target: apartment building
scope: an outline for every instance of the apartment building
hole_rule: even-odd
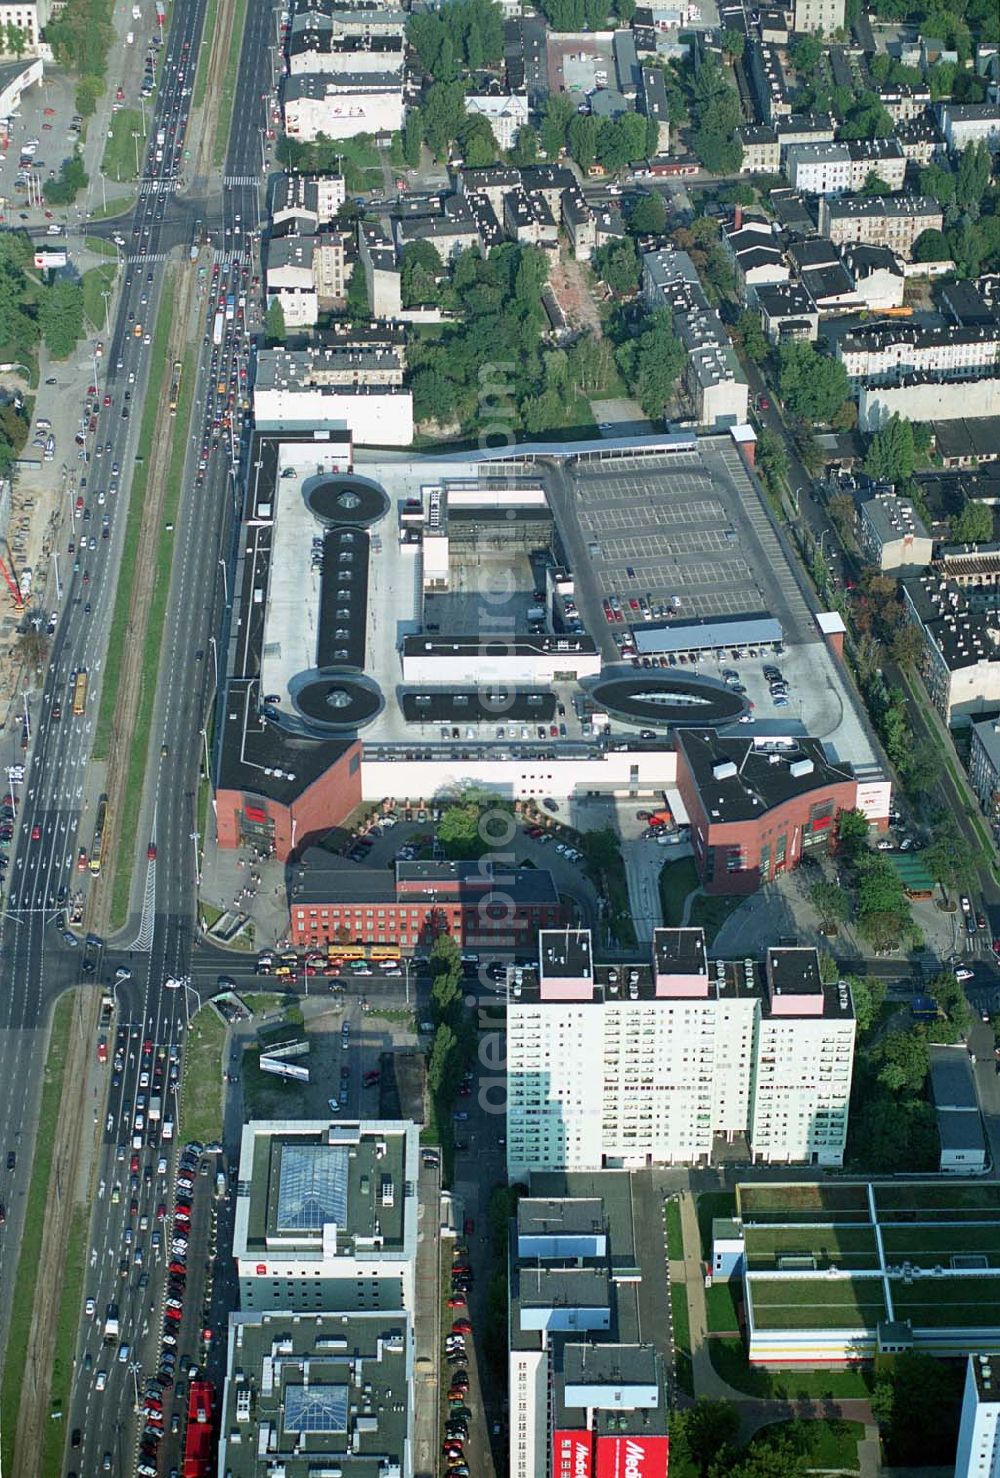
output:
[[[740,172],[747,174],[777,174],[780,167],[780,149],[778,135],[775,129],[767,125],[743,125],[736,130],[743,150]]]
[[[343,238],[337,232],[325,236],[303,235],[276,236],[269,239],[266,250],[265,280],[268,303],[277,300],[281,306],[287,328],[311,327],[316,324],[321,311],[326,311],[343,301],[345,292],[345,247]]]
[[[817,951],[807,948],[769,948],[765,961],[765,992],[755,1044],[751,1086],[751,1147],[754,1163],[800,1163],[838,1166],[842,1163],[847,1134],[855,1033],[854,1011],[849,988],[844,982],[825,985],[821,979]]]
[[[240,1288],[240,1308],[246,1315],[284,1309],[300,1314],[321,1313],[332,1309],[346,1313],[397,1312],[414,1310],[419,1132],[413,1122],[389,1120],[251,1121],[242,1130],[232,1249]]]
[[[1000,821],[1000,719],[991,718],[971,723],[969,767],[970,782],[985,814],[994,826]]]
[[[923,523],[912,502],[893,493],[883,493],[861,504],[858,510],[857,525],[858,541],[865,559],[884,571],[895,571],[905,567],[925,568],[931,561],[933,553],[933,540]]]
[[[348,425],[356,444],[410,446],[413,435],[412,393],[404,383],[404,361],[398,346],[347,342],[294,351],[281,348],[259,351],[254,387],[254,413],[258,424],[285,427]]]
[[[508,991],[508,1075],[507,1154],[510,1179],[520,1179],[531,1169],[637,1168],[647,1164],[711,1163],[717,1146],[749,1134],[752,1151],[765,1159],[808,1160],[823,1147],[823,1163],[840,1163],[846,1131],[846,1106],[840,1141],[835,1142],[829,1110],[838,1100],[825,1074],[826,1037],[853,1030],[853,1013],[821,986],[817,999],[802,989],[782,1002],[754,960],[708,962],[701,929],[655,930],[649,964],[607,967],[595,964],[588,930],[542,931],[537,970],[518,970]],[[801,1018],[803,1069],[795,1083],[794,1112],[786,1124],[781,1110],[765,1112],[786,1083],[781,1062]],[[810,1132],[804,1135],[798,1113],[812,1086],[815,1101]],[[774,964],[780,986],[784,967],[779,957]],[[579,1063],[593,1063],[593,1071],[582,1075]]]
[[[17,55],[8,47],[9,28],[13,27],[23,35],[25,42],[24,53],[29,56],[37,50],[41,38],[41,34],[55,7],[49,0],[9,0],[9,3],[0,3],[0,55]],[[27,68],[28,62],[19,58],[20,68]]]
[[[641,69],[641,85],[639,94],[640,110],[645,117],[655,122],[657,129],[656,152],[660,154],[668,153],[670,141],[669,105],[663,75],[659,69],[643,65]]]
[[[969,1355],[964,1390],[956,1457],[955,1478],[1000,1478],[1000,1356],[985,1354]]]
[[[818,337],[820,314],[807,289],[799,283],[782,283],[772,286],[761,287],[755,290],[756,303],[766,337],[771,344],[800,340],[815,342]]]
[[[930,574],[901,581],[905,608],[923,639],[923,679],[931,700],[945,722],[956,727],[968,724],[972,718],[1000,706],[1000,612],[974,609],[959,586]]]
[[[976,327],[949,325],[936,329],[916,323],[894,321],[861,328],[839,339],[836,348],[836,356],[843,364],[852,385],[896,385],[908,376],[930,374],[941,380],[977,379],[996,370],[1000,359],[1000,324]]]
[[[580,1478],[629,1474],[636,1478],[668,1478],[669,1420],[663,1346],[657,1344],[659,1320],[640,1320],[643,1280],[656,1281],[656,1268],[645,1265],[628,1176],[607,1172],[592,1174],[534,1174],[518,1206],[510,1242],[509,1396],[510,1406],[509,1458],[511,1478]]]
[[[666,308],[672,311],[675,331],[688,352],[684,378],[685,387],[692,400],[699,425],[724,427],[742,423],[747,417],[749,388],[718,312],[710,307],[701,288],[696,268],[687,253],[673,248],[643,254],[642,290],[644,302],[649,309]]]
[[[335,34],[329,26],[309,25],[292,32],[288,45],[288,66],[290,75],[356,73],[402,74],[404,62],[404,33],[359,36]]]
[[[888,246],[908,261],[915,240],[926,230],[942,230],[943,214],[940,204],[931,197],[905,196],[868,197],[856,195],[847,195],[837,198],[820,198],[818,223],[820,235],[828,236],[835,244],[858,243]]]
[[[397,319],[401,312],[401,274],[392,240],[378,221],[358,221],[359,256],[365,274],[369,305],[375,318]]]
[[[841,260],[853,280],[856,295],[868,309],[876,311],[901,306],[905,295],[905,270],[901,259],[888,247],[859,244],[850,244],[841,248]]]
[[[945,152],[945,140],[934,114],[926,108],[912,117],[898,120],[894,134],[908,162],[924,168]]]
[[[308,73],[286,77],[283,91],[284,127],[289,137],[302,142],[313,142],[321,135],[334,140],[350,138],[362,133],[395,132],[403,126],[403,96],[401,75],[385,70],[366,72]]]
[[[992,101],[976,104],[959,104],[948,102],[937,104],[937,117],[950,153],[961,153],[973,143],[983,143],[993,153],[1000,151],[1000,113],[995,97]]]
[[[285,173],[275,177],[272,185],[270,218],[273,230],[313,231],[332,223],[346,199],[345,181],[342,175],[312,175]]]
[[[501,150],[506,151],[514,147],[519,130],[528,124],[528,100],[526,92],[499,92],[471,93],[466,95],[464,101],[465,111],[470,117],[484,117],[489,124],[497,144]]]
[[[785,171],[792,187],[806,194],[823,195],[843,194],[852,188],[853,174],[851,156],[846,144],[832,141],[810,142],[790,144],[785,153]]]
[[[733,264],[738,289],[743,301],[752,301],[758,286],[787,282],[791,275],[778,239],[772,230],[769,222],[753,219],[738,219],[735,229],[723,233],[723,244]]]
[[[889,385],[862,385],[858,391],[858,426],[863,431],[877,431],[895,414],[937,425],[956,420],[971,423],[979,419],[985,422],[1000,415],[1000,375],[986,373],[974,378],[946,380],[935,374],[903,376],[897,383]],[[987,433],[984,445],[980,436],[970,445],[969,458],[983,460],[996,457],[996,434],[991,439]],[[986,423],[981,429],[989,433],[989,427]]]
[[[845,26],[845,0],[795,0],[793,30],[800,33],[805,32],[818,33],[828,37]]]

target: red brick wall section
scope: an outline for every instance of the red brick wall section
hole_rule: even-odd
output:
[[[360,765],[351,773],[351,757],[360,753],[360,743],[356,743],[290,805],[283,805],[248,791],[220,790],[216,792],[216,819],[218,846],[231,849],[240,845],[239,817],[247,801],[263,810],[274,823],[275,852],[279,860],[286,861],[293,848],[298,852],[336,825],[341,824],[362,801]]]
[[[708,849],[742,846],[745,860],[745,872],[727,875],[723,864],[717,868],[714,880],[704,885],[708,894],[740,894],[754,892],[762,880],[758,872],[761,846],[770,842],[772,868],[778,837],[786,835],[786,858],[784,870],[791,871],[802,859],[802,831],[814,806],[823,801],[832,800],[833,815],[828,834],[835,833],[836,818],[840,811],[854,809],[857,792],[856,782],[852,780],[821,787],[792,799],[747,822],[710,823],[705,840]],[[798,832],[796,851],[791,851],[796,831]]]

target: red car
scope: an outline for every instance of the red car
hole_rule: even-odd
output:
[[[31,833],[31,841],[39,841],[41,837],[41,832],[40,825],[36,823],[32,828]]]
[[[155,860],[157,855],[156,843],[150,842],[147,848],[147,860]]]
[[[447,1300],[447,1307],[454,1309],[467,1307],[465,1297],[459,1295],[454,1295]]]
[[[133,1153],[131,1157],[130,1166],[130,1173],[138,1173],[140,1166],[139,1161],[139,1157],[137,1153]]]
[[[112,405],[112,398],[110,394],[106,393],[103,398],[103,405],[106,409]]]
[[[182,1318],[182,1310],[169,1307],[167,1307],[164,1312],[166,1318],[179,1323]]]
[[[160,1221],[164,1220],[166,1215],[166,1204],[162,1202],[157,1205],[155,1216],[157,1220]]]
[[[472,1328],[471,1323],[468,1318],[459,1318],[454,1321],[451,1332],[455,1334],[466,1334],[471,1333]]]

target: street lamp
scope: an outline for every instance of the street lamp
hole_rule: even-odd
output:
[[[202,1006],[202,998],[199,990],[191,984],[189,979],[185,978],[182,983],[185,991],[185,1005],[186,1025],[190,1027],[190,1015],[188,993],[190,992],[194,994],[198,1003],[198,1011]]]
[[[199,865],[198,843],[200,838],[200,833],[196,830],[188,834],[192,841],[194,848],[195,878],[196,885],[200,886],[201,880]]]
[[[109,289],[101,289],[101,295],[104,301],[105,311],[105,332],[107,338],[109,335],[109,304],[112,293]]]
[[[134,143],[135,159],[135,165],[136,179],[138,180],[140,176],[139,159],[138,141],[140,137],[144,136],[144,132],[132,131],[131,135]]]

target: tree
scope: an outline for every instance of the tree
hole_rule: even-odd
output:
[[[971,1023],[971,1013],[962,985],[952,971],[943,971],[934,975],[927,983],[927,991],[947,1017],[957,1036],[961,1037],[967,1032]]]
[[[285,318],[280,298],[276,296],[272,300],[268,307],[265,322],[265,332],[267,340],[271,344],[284,343],[287,334]]]
[[[928,873],[942,888],[946,895],[950,892],[968,886],[975,874],[975,862],[970,846],[951,818],[947,818],[935,827],[930,840],[920,858]]]
[[[824,53],[824,46],[818,37],[810,33],[795,35],[790,46],[790,52],[796,71],[807,78],[812,76],[817,70]]]
[[[742,119],[739,97],[727,73],[712,55],[708,54],[702,62],[691,83],[692,112],[695,129],[692,142],[695,154],[704,167],[712,173],[734,173],[738,171],[742,158],[742,147],[735,132]]]
[[[570,155],[585,174],[596,161],[598,128],[597,120],[592,116],[575,113],[569,122],[567,133],[567,142]]]
[[[472,804],[461,804],[447,807],[443,812],[437,830],[438,840],[449,858],[467,859],[481,856],[486,849],[486,843],[480,832],[479,821],[479,806]]]
[[[779,496],[789,474],[789,461],[782,437],[765,428],[759,435],[757,445],[756,468],[771,495],[775,497]]]
[[[459,81],[434,83],[426,93],[422,110],[424,139],[436,158],[443,158],[466,117],[464,105],[464,85]]]
[[[879,176],[876,170],[872,169],[868,173],[860,191],[861,195],[874,196],[883,196],[893,193],[892,187]]]
[[[849,394],[849,384],[845,368],[840,362],[818,353],[809,342],[795,342],[782,346],[779,352],[779,387],[782,398],[794,414],[814,423],[829,423]]]
[[[594,831],[583,833],[581,846],[587,866],[593,873],[598,874],[609,872],[621,866],[622,856],[618,837],[609,826]]]
[[[43,190],[44,197],[50,204],[63,205],[72,204],[78,192],[87,186],[89,178],[84,168],[81,154],[77,149],[70,158],[63,161],[58,179],[46,181]]]
[[[84,319],[83,292],[81,284],[60,279],[44,291],[39,304],[39,324],[46,347],[55,359],[67,359],[84,334]]]
[[[634,244],[630,239],[612,241],[595,252],[594,266],[599,278],[606,283],[611,290],[620,296],[631,294],[638,288],[640,278],[638,261]]]
[[[613,0],[615,14],[621,25],[626,26],[630,24],[634,16],[636,8],[636,0]]]
[[[556,158],[565,147],[568,127],[576,112],[572,99],[567,93],[553,93],[548,96],[545,103],[541,125],[541,138],[542,148],[550,160]]]
[[[867,850],[870,827],[867,817],[860,810],[841,810],[837,818],[837,848],[850,862],[854,862],[862,852]]]
[[[518,167],[525,167],[534,164],[538,157],[538,136],[533,128],[526,124],[521,126],[518,130],[514,145],[510,152],[510,162]]]
[[[878,1422],[886,1449],[887,1461],[893,1465],[953,1464],[955,1415],[961,1403],[964,1368],[921,1353],[906,1351],[894,1357],[891,1362],[878,1368],[871,1400],[873,1414]]]
[[[6,50],[19,59],[23,56],[28,44],[28,34],[26,30],[12,22],[8,22],[5,29],[6,39]]]
[[[915,262],[922,263],[929,263],[949,260],[950,249],[947,241],[943,233],[935,229],[928,229],[920,234],[913,244],[912,257]]]
[[[735,1441],[739,1428],[739,1412],[733,1404],[724,1401],[701,1398],[688,1408],[675,1411],[671,1419],[671,1446],[680,1450],[682,1457],[695,1467],[702,1478],[707,1475],[716,1459]]]
[[[635,235],[661,235],[665,232],[667,223],[667,211],[662,195],[656,191],[652,191],[639,197],[636,201],[628,221],[628,229]]]
[[[683,347],[674,333],[669,312],[657,310],[643,318],[644,330],[640,336],[620,344],[614,356],[619,369],[642,405],[645,414],[655,420],[663,418],[665,404],[671,399],[684,362]]]
[[[431,1093],[436,1095],[454,1079],[453,1066],[458,1044],[455,1032],[446,1022],[442,1022],[435,1032],[427,1070],[427,1082]]]
[[[923,638],[915,625],[908,623],[900,626],[893,636],[890,646],[892,658],[901,668],[918,668],[924,658],[925,650]]]
[[[745,33],[739,29],[727,27],[723,30],[721,40],[721,47],[724,54],[731,59],[740,59],[744,54],[746,39]]]
[[[826,932],[833,932],[839,923],[846,922],[850,913],[848,900],[842,888],[838,885],[824,878],[812,885],[809,891],[809,899],[819,918],[821,927]]]
[[[988,505],[967,497],[959,514],[952,520],[951,533],[954,542],[966,544],[975,544],[992,542],[994,530],[993,509]]]
[[[767,357],[769,346],[762,327],[759,314],[751,310],[744,310],[739,316],[736,323],[736,329],[746,354],[754,363],[762,363]]]
[[[878,1019],[879,1013],[887,997],[887,984],[879,978],[872,976],[850,976],[846,978],[851,991],[858,1034],[864,1037],[872,1028]]]
[[[409,168],[414,169],[419,168],[423,138],[423,125],[421,113],[419,107],[413,107],[408,111],[403,130],[402,141],[402,147],[404,162]]]
[[[956,181],[955,196],[957,204],[964,210],[974,205],[978,208],[986,195],[990,180],[991,170],[991,157],[985,143],[980,141],[966,147],[960,157]]]
[[[481,168],[495,163],[498,157],[498,146],[488,119],[480,115],[466,115],[456,127],[454,136],[467,166],[471,168]]]
[[[915,460],[912,427],[910,422],[894,413],[888,422],[874,435],[865,460],[865,471],[872,480],[899,483],[909,478],[914,470]]]

